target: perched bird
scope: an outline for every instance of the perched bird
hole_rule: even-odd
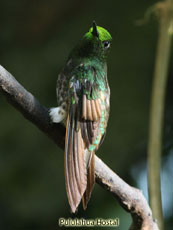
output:
[[[58,107],[50,109],[50,116],[53,122],[57,123],[62,122],[66,126],[65,147],[64,161],[66,190],[69,203],[72,212],[75,213],[82,199],[83,207],[85,210],[89,201],[95,180],[95,171],[94,154],[101,144],[104,138],[109,115],[110,99],[110,91],[107,78],[107,66],[106,61],[109,51],[112,38],[109,32],[105,29],[97,25],[93,21],[93,25],[87,33],[83,37],[76,47],[72,50],[62,71],[58,77],[56,90],[57,96]]]

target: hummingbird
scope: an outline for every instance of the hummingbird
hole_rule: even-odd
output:
[[[110,49],[112,38],[109,32],[102,27],[96,25],[95,20],[92,26],[73,49],[70,54],[63,69],[58,76],[56,88],[57,99],[58,107],[50,109],[50,117],[53,122],[57,123],[62,122],[66,128],[64,160],[65,182],[68,200],[72,213],[75,213],[81,201],[83,205],[83,209],[86,209],[95,181],[95,168],[94,155],[102,143],[105,136],[109,114],[110,102],[110,90],[107,77],[107,65],[106,61]]]

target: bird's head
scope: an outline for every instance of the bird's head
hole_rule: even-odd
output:
[[[105,29],[103,27],[97,26],[95,22],[93,22],[93,25],[89,30],[83,37],[80,43],[79,42],[78,51],[80,56],[85,57],[96,57],[100,59],[105,60],[110,49],[112,38],[109,32]]]

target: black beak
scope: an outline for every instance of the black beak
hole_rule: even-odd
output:
[[[95,21],[93,21],[93,29],[92,34],[97,37],[99,37],[99,34],[97,30],[97,25]]]

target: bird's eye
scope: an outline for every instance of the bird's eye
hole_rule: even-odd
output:
[[[104,43],[104,48],[106,49],[110,47],[110,42],[108,41],[104,41],[103,45]]]

